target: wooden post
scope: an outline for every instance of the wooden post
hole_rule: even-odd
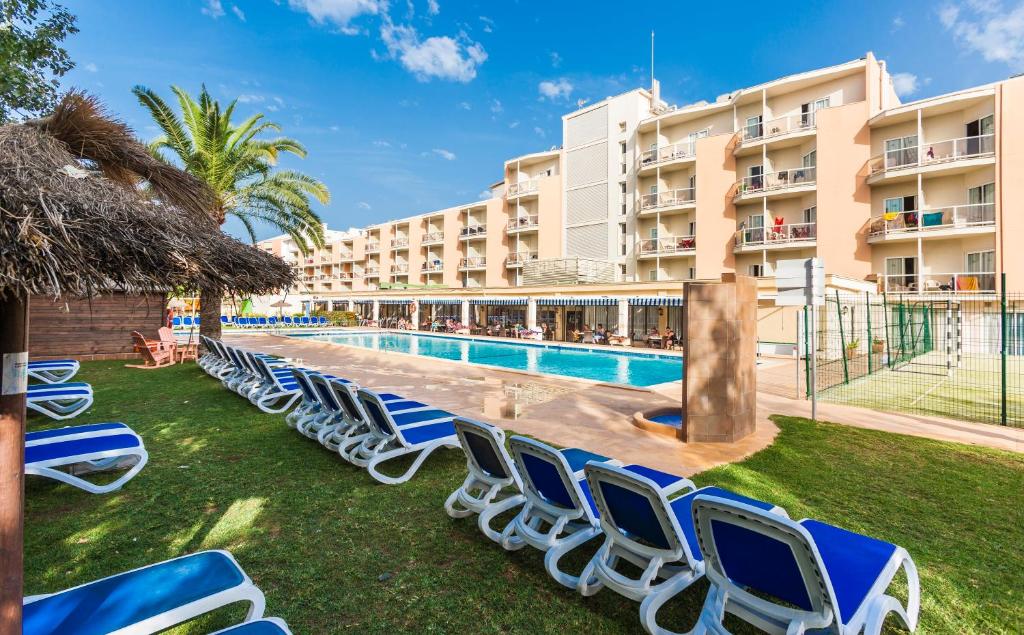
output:
[[[0,436],[0,635],[13,635],[21,632],[23,592],[24,455],[26,397],[24,388],[28,346],[28,295],[13,294],[0,299],[0,371]]]

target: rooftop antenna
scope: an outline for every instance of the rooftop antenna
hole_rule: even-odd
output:
[[[653,113],[661,113],[664,109],[661,101],[660,90],[660,85],[655,78],[655,33],[653,29],[651,31],[651,81],[651,104],[650,108]]]
[[[653,89],[655,78],[655,32],[652,28],[651,33],[651,68],[650,66],[651,74],[651,84]]]

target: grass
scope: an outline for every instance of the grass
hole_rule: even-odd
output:
[[[26,593],[47,592],[203,548],[229,548],[267,596],[268,614],[284,617],[296,633],[438,633],[639,632],[638,605],[607,590],[587,599],[557,585],[545,574],[540,553],[529,549],[509,554],[483,537],[471,520],[452,520],[443,512],[442,502],[464,477],[464,460],[458,452],[443,452],[431,458],[410,484],[384,487],[285,426],[282,416],[264,415],[189,364],[150,372],[124,369],[121,362],[84,363],[79,377],[96,388],[95,406],[75,423],[120,419],[142,434],[152,458],[144,470],[120,492],[98,497],[33,476],[27,484],[26,549]],[[779,416],[780,433],[774,445],[742,462],[697,475],[698,485],[716,484],[780,504],[795,518],[812,516],[907,547],[922,573],[923,605],[919,633],[1018,632],[1023,622],[1024,456]],[[707,588],[701,581],[662,610],[664,624],[682,632],[693,625]],[[242,618],[242,608],[233,607],[183,627],[179,632],[204,633]],[[32,417],[30,429],[54,426],[52,421]],[[574,562],[581,568],[587,553]]]

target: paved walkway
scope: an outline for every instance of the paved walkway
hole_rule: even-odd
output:
[[[758,392],[758,417],[755,433],[735,444],[701,443],[684,444],[673,438],[639,430],[631,424],[632,415],[639,410],[680,404],[681,383],[664,385],[652,392],[479,367],[458,362],[335,345],[318,341],[255,333],[228,333],[225,340],[241,346],[299,360],[302,364],[341,376],[380,391],[395,392],[459,414],[495,424],[511,432],[529,435],[562,446],[580,447],[631,463],[637,463],[688,476],[721,464],[735,462],[771,444],[779,428],[767,418],[773,414],[809,417],[810,402],[793,399],[784,377],[795,378],[795,370],[787,359],[772,361],[759,368],[757,380],[769,390]],[[849,406],[819,404],[819,419],[842,424],[1024,452],[1024,429],[952,421],[931,417],[882,413]]]

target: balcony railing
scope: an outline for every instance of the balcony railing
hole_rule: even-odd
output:
[[[995,141],[994,134],[988,134],[920,144],[912,147],[890,150],[871,159],[869,164],[872,175],[892,170],[924,166],[980,157],[993,154],[995,150]]]
[[[364,271],[364,278],[379,277],[379,267],[367,267]]]
[[[367,242],[365,249],[366,253],[378,253],[380,249],[380,242]]]
[[[353,260],[355,256],[351,250],[343,250],[339,252],[338,259],[342,261]]]
[[[992,272],[960,272],[956,273],[889,274],[877,274],[881,290],[890,293],[925,293],[966,292],[991,293],[996,290],[996,274]]]
[[[816,223],[795,223],[793,224],[773,225],[769,227],[746,228],[737,231],[735,235],[735,247],[774,245],[812,241],[816,240]]]
[[[995,225],[995,205],[991,202],[922,210],[899,212],[886,212],[872,219],[869,231],[870,237],[880,237],[941,230],[988,226]]]
[[[695,202],[695,188],[681,188],[653,194],[642,195],[640,199],[640,211],[650,210],[669,207],[691,204]]]
[[[691,141],[687,141],[655,148],[641,153],[639,161],[641,168],[685,158],[691,158],[695,156],[695,143]]]
[[[394,250],[407,248],[409,244],[409,239],[406,237],[399,237],[391,240],[391,248]]]
[[[349,281],[353,280],[357,277],[355,273],[351,272],[342,272],[338,274],[338,279],[345,281]]]
[[[434,261],[425,263],[422,265],[421,270],[424,273],[438,273],[443,272],[443,262],[439,260],[434,260]]]
[[[741,130],[741,142],[745,142],[771,138],[795,132],[810,130],[815,127],[815,112],[786,116],[760,123],[746,125]]]
[[[404,274],[408,274],[409,270],[409,266],[406,262],[402,264],[395,264],[391,265],[390,270],[392,274],[396,274],[400,275]]]
[[[539,179],[531,179],[509,184],[507,195],[509,198],[537,192],[539,185]]]
[[[670,236],[643,240],[638,243],[638,255],[656,255],[675,254],[694,251],[696,248],[696,240],[694,235],[688,236]]]
[[[737,182],[736,197],[748,194],[779,190],[794,187],[812,185],[816,182],[816,166],[796,168],[746,177]]]
[[[460,264],[459,266],[460,270],[467,270],[482,269],[486,268],[486,257],[468,257],[460,260]]]
[[[421,242],[422,245],[427,245],[436,244],[442,242],[444,237],[444,232],[440,231],[436,231],[434,232],[429,232],[424,235]]]
[[[506,266],[511,267],[517,267],[522,266],[525,262],[539,259],[537,252],[517,252],[508,254],[506,262]]]
[[[507,232],[513,232],[534,229],[538,227],[539,223],[539,215],[524,215],[509,220],[507,224]]]
[[[469,240],[471,239],[482,238],[486,236],[486,225],[468,225],[460,229],[460,239]]]

